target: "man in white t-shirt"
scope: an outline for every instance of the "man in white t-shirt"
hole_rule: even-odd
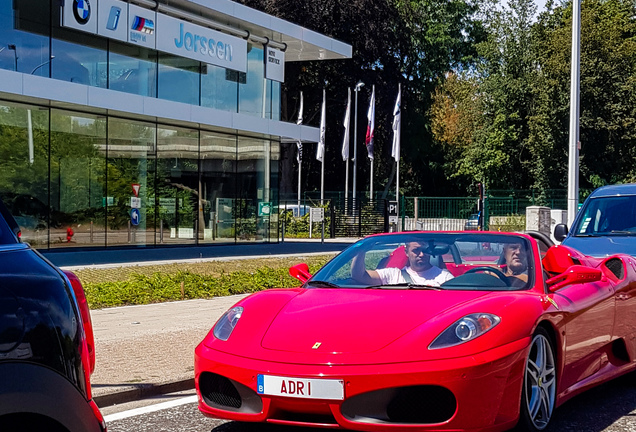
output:
[[[403,269],[393,268],[386,268],[374,270],[367,270],[364,264],[366,251],[361,251],[361,253],[352,260],[352,278],[360,282],[369,285],[386,285],[406,283],[411,283],[419,285],[439,286],[443,283],[453,278],[452,274],[448,271],[432,265],[426,244],[414,241],[406,244],[405,251],[408,259],[408,263]]]

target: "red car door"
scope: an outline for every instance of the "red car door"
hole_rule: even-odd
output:
[[[564,332],[564,366],[560,383],[559,393],[568,394],[566,390],[576,383],[596,373],[600,368],[602,357],[602,348],[611,341],[615,316],[615,300],[613,286],[606,280],[597,282],[573,284],[560,289],[554,294],[554,298],[564,313],[565,326],[560,329]]]
[[[615,276],[616,306],[616,319],[613,333],[614,339],[622,338],[625,342],[630,359],[636,358],[636,262],[632,257],[622,259],[621,266],[617,268],[618,263],[616,258],[608,260],[607,266],[611,271],[605,272],[611,280]]]

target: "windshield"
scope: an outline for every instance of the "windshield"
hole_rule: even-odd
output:
[[[589,199],[582,211],[581,217],[578,218],[576,226],[572,230],[572,235],[579,236],[636,235],[636,196],[616,196],[614,197],[601,197]]]
[[[534,264],[531,246],[526,238],[511,234],[479,233],[400,233],[400,234],[369,237],[356,243],[341,253],[315,274],[304,286],[311,288],[342,288],[460,290],[521,290],[531,287]]]

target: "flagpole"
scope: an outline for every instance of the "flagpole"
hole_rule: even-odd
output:
[[[397,164],[396,177],[396,199],[397,203],[396,207],[398,220],[399,222],[399,218],[400,214],[399,212],[400,208],[399,185],[399,180],[400,176],[399,172],[400,166],[399,160],[395,163]]]
[[[299,158],[298,167],[298,189],[297,194],[298,214],[300,217],[301,213],[301,177],[302,159]]]
[[[350,128],[351,94],[351,88],[348,88],[348,93],[347,104],[345,113],[345,117],[343,123],[345,130],[343,141],[342,155],[346,165],[345,176],[345,190],[344,195],[345,201],[344,206],[345,210],[345,214],[348,214],[348,193],[349,171],[349,162],[350,140]]]
[[[345,123],[344,125],[346,133],[345,136],[345,142],[343,143],[343,147],[347,146],[346,147],[346,152],[342,152],[344,157],[346,154],[345,164],[346,162],[345,179],[345,189],[344,193],[345,199],[345,214],[347,213],[348,201],[348,189],[349,167],[349,139],[348,132],[349,126],[348,121],[350,124],[350,119],[348,115],[350,111],[351,94],[351,90],[352,89],[348,88],[348,99],[345,117]]]
[[[370,173],[369,196],[369,201],[373,203],[373,182],[374,160],[373,148],[374,144],[375,120],[375,87],[373,84],[372,89],[372,95],[371,97],[368,115],[368,122],[367,135],[365,139],[365,144],[367,145],[367,149],[370,161]]]
[[[298,167],[298,183],[297,194],[298,216],[302,215],[301,214],[301,181],[302,159],[302,141],[300,138],[297,144],[298,157],[297,155]],[[297,121],[297,125],[301,125],[303,121],[303,93],[301,90],[300,95],[300,104],[298,117]]]
[[[399,84],[395,107],[393,112],[394,118],[392,127],[394,135],[393,137],[392,156],[397,164],[396,175],[396,207],[398,224],[399,224],[400,208],[399,180],[400,178],[400,160],[401,156],[400,151],[400,142],[401,120],[401,84]],[[417,213],[415,216],[415,220],[417,223]],[[399,225],[395,228],[399,230]]]
[[[397,208],[398,221],[400,214],[400,200],[399,191],[400,169],[400,161],[401,155],[399,151],[399,146],[398,148],[398,157],[396,162],[397,166],[396,173],[396,197],[397,203],[396,210]],[[398,87],[398,98],[401,99],[401,83],[400,83]],[[401,121],[397,126],[397,130],[398,136],[400,136]],[[417,215],[415,215],[415,220],[417,223]],[[401,107],[399,107],[400,111],[401,111]],[[400,116],[401,118],[401,112]]]
[[[373,177],[374,165],[374,161],[375,160],[371,159],[370,166],[370,179],[369,196],[369,200],[372,201],[373,201]]]
[[[326,134],[324,130],[326,127],[326,121],[325,117],[326,107],[326,91],[323,87],[323,103],[322,110],[321,133],[321,138],[323,141],[322,143],[323,147],[321,161],[321,206],[324,206],[324,163],[325,143],[324,141]]]
[[[358,93],[365,84],[360,80],[356,85],[354,90],[355,92],[355,102],[354,125],[354,153],[353,176],[353,211],[355,215],[356,207],[357,185],[356,183],[357,175],[357,117],[358,97]]]
[[[348,205],[348,188],[349,168],[349,161],[347,158],[346,162],[345,179],[345,214],[347,213]]]

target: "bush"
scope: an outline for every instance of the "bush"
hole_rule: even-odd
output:
[[[83,283],[90,309],[127,305],[136,305],[187,299],[208,298],[238,294],[251,293],[270,288],[286,288],[298,286],[300,282],[289,276],[287,263],[276,266],[262,266],[250,271],[233,271],[228,273],[214,274],[208,274],[204,271],[198,272],[190,270],[173,270],[168,272],[156,271],[150,274],[135,272],[129,273],[126,280],[97,281],[93,271],[90,277],[83,278],[79,271],[78,276]],[[315,258],[309,263],[311,273],[315,272],[326,263],[331,256]],[[201,263],[198,267],[204,268],[206,263]],[[85,279],[92,279],[91,283]],[[183,296],[181,289],[183,285]],[[174,265],[169,268],[174,269]]]

